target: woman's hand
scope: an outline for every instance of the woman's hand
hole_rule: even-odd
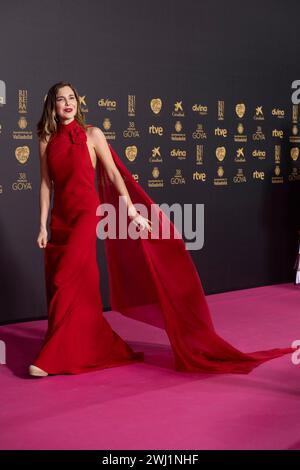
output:
[[[132,222],[142,230],[144,230],[146,227],[149,232],[151,232],[152,231],[151,222],[150,220],[146,218],[139,214],[135,216],[130,216]]]
[[[131,204],[128,208],[128,215],[134,224],[143,230],[146,228],[150,233],[152,230],[151,224],[152,222],[148,219],[139,214],[133,204]]]
[[[45,228],[41,228],[37,239],[37,243],[40,248],[45,248],[47,244],[47,230]]]

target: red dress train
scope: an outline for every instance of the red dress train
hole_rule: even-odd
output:
[[[33,363],[50,374],[75,374],[144,360],[144,353],[134,351],[109,325],[102,313],[102,301],[99,286],[99,273],[96,256],[97,231],[103,234],[112,215],[99,210],[99,204],[109,203],[115,210],[117,235],[122,208],[119,204],[119,195],[98,158],[96,172],[93,167],[88,150],[86,133],[75,119],[66,125],[59,123],[58,130],[47,145],[47,158],[50,177],[54,182],[54,201],[51,213],[50,238],[44,251],[45,261],[45,276],[48,312],[48,327],[43,344]],[[246,353],[240,351],[220,337],[215,331],[198,273],[182,238],[171,221],[158,207],[136,181],[109,144],[113,159],[124,180],[132,201],[143,215],[152,220],[153,228],[152,235],[145,228],[136,239],[111,236],[105,239],[105,246],[109,279],[110,308],[127,316],[165,329],[174,355],[176,370],[189,372],[248,373],[261,363],[294,351],[291,347]],[[168,240],[162,234],[167,229],[171,232]],[[126,223],[136,230],[126,214]],[[141,203],[149,211],[143,214]],[[97,173],[98,194],[95,183]]]

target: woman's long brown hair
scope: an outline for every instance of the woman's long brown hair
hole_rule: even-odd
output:
[[[57,118],[55,109],[56,103],[56,97],[59,89],[65,86],[69,86],[73,91],[77,101],[77,112],[74,117],[81,126],[86,129],[85,118],[80,106],[80,102],[78,93],[76,89],[71,83],[62,81],[55,84],[51,87],[47,93],[43,108],[42,114],[40,119],[37,124],[36,131],[37,129],[37,134],[40,140],[48,141],[57,131],[58,127],[59,119]]]

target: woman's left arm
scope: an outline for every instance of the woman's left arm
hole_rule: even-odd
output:
[[[151,233],[151,221],[145,218],[137,212],[134,206],[130,197],[125,183],[114,161],[112,156],[105,136],[101,129],[97,127],[93,127],[90,131],[90,137],[94,147],[97,156],[103,165],[111,182],[112,182],[121,196],[124,196],[127,203],[128,215],[137,225],[141,225],[143,229],[146,227]]]

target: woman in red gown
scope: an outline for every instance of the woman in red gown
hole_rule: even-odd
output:
[[[109,281],[110,308],[127,316],[165,329],[174,355],[176,370],[188,372],[247,373],[263,362],[293,352],[291,347],[246,353],[240,351],[220,337],[215,331],[198,273],[181,236],[172,223],[134,179],[106,139],[100,128],[85,125],[76,89],[70,83],[60,82],[50,88],[38,126],[40,143],[41,181],[40,197],[41,225],[37,243],[44,251],[46,288],[48,312],[48,328],[41,348],[29,369],[30,376],[44,376],[51,374],[75,374],[144,360],[144,353],[134,351],[110,326],[103,315],[96,255],[96,239],[98,230],[113,219],[106,219],[99,207],[107,203],[116,210],[117,230],[121,211],[118,200],[122,195],[126,201],[126,221],[135,237],[106,237],[105,244]],[[54,185],[54,199],[51,216],[49,241],[46,228],[52,190]],[[167,226],[170,233],[170,237],[161,236]],[[96,174],[98,193],[95,183]],[[151,221],[147,217],[151,212]],[[143,216],[143,208],[147,210]]]

